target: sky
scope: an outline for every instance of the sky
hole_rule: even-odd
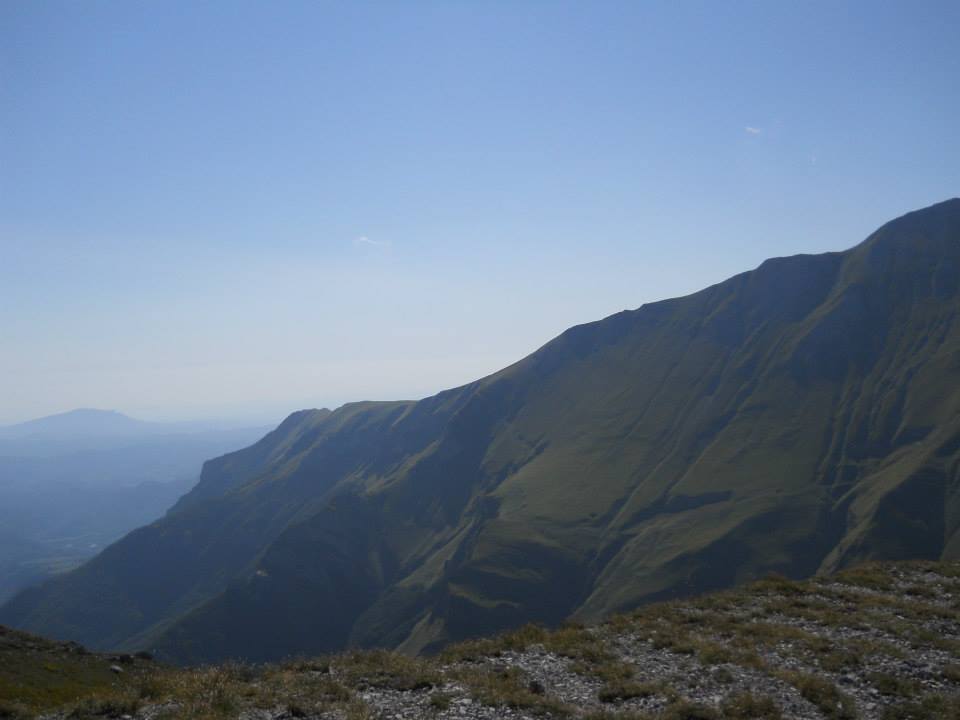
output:
[[[659,299],[686,294],[758,265],[766,257],[848,248],[888,219],[960,194],[960,2],[944,2],[615,2],[479,1],[415,2],[101,2],[8,1],[0,4],[0,424],[82,407],[116,409],[147,419],[241,418],[274,422],[293,410],[367,399],[419,398],[487,375],[524,356],[568,327]]]

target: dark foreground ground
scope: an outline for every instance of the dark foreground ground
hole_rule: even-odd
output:
[[[838,575],[799,582],[771,578],[740,589],[685,601],[648,606],[597,627],[565,627],[552,632],[529,626],[512,634],[456,645],[434,659],[414,659],[386,652],[360,652],[266,666],[229,665],[188,669],[164,667],[142,657],[92,654],[73,644],[54,643],[0,628],[0,718],[160,718],[278,720],[282,718],[407,719],[579,718],[606,720],[826,719],[831,720],[960,720],[960,563],[905,563],[861,567]]]

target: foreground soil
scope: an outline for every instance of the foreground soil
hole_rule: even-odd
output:
[[[381,718],[435,719],[551,718],[683,720],[763,719],[834,720],[960,720],[960,563],[913,563],[864,566],[833,576],[799,582],[773,577],[740,589],[691,600],[652,605],[595,627],[568,626],[552,631],[527,626],[511,634],[459,644],[432,658],[411,658],[383,651],[358,652],[268,666],[228,665],[189,669],[164,667],[143,656],[92,654],[73,644],[55,643],[0,628],[0,718],[248,719],[315,718],[350,720]]]

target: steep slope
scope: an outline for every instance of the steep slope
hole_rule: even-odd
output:
[[[256,446],[207,465],[198,488],[163,520],[128,536],[77,572],[16,598],[0,611],[1,622],[94,645],[150,646],[183,661],[237,656],[258,659],[358,645],[388,645],[412,652],[534,620],[555,624],[568,616],[590,620],[649,601],[727,586],[775,570],[796,577],[870,558],[953,558],[960,550],[960,199],[952,200],[894,220],[849,252],[777,259],[694,295],[649,305],[569,330],[521,362],[480,381],[416,403],[358,403],[327,413],[298,412]]]

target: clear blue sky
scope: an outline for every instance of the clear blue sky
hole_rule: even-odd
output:
[[[960,3],[955,2],[391,2],[9,2],[0,6],[0,423],[82,406],[106,407],[157,419],[236,416],[277,419],[292,409],[354,400],[423,396],[494,371],[526,354],[565,328],[656,299],[691,292],[775,256],[849,247],[890,217],[960,194]]]

